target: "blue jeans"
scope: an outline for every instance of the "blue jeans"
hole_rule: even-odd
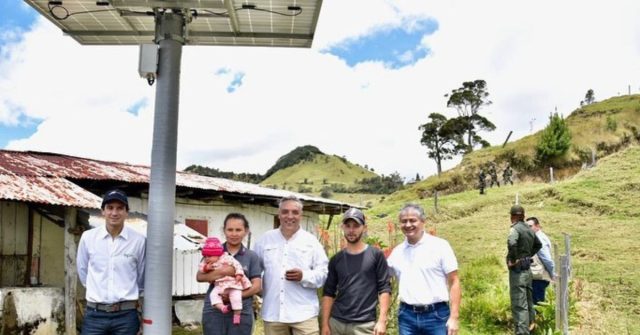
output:
[[[438,304],[431,310],[420,312],[416,312],[410,307],[402,303],[401,303],[399,308],[398,323],[400,335],[447,335],[447,330],[446,323],[450,315],[450,311],[449,306],[445,303]]]
[[[86,308],[81,333],[83,335],[136,335],[140,328],[140,321],[138,315],[138,311],[135,309],[113,312],[106,312],[90,308]]]
[[[549,282],[545,280],[532,280],[532,296],[533,302],[534,304],[538,304],[538,302],[544,302],[545,300],[545,292],[550,282]]]

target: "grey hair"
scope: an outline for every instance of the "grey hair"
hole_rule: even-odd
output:
[[[411,210],[413,210],[417,212],[419,217],[421,221],[426,221],[426,215],[424,210],[420,205],[412,203],[406,203],[402,208],[399,213],[399,216]]]
[[[284,203],[288,201],[293,201],[297,203],[300,211],[304,210],[303,209],[303,202],[299,198],[294,195],[289,195],[280,199],[278,203],[278,208],[281,209],[283,204]]]

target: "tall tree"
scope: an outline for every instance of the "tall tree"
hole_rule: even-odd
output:
[[[595,97],[593,89],[589,89],[585,95],[585,98],[582,102],[581,100],[581,105],[585,105],[584,104],[588,105],[593,103],[594,101],[595,103]]]
[[[467,145],[466,151],[470,152],[478,144],[482,144],[487,143],[478,134],[478,130],[494,130],[495,126],[487,119],[483,117],[479,118],[475,117],[483,106],[487,106],[492,103],[488,98],[489,96],[486,81],[482,80],[476,80],[474,81],[464,82],[460,88],[452,90],[450,94],[444,96],[449,98],[447,102],[447,107],[456,109],[458,113],[458,121],[464,123],[466,127]],[[487,127],[476,130],[475,126],[480,126],[485,124]]]
[[[459,122],[455,122],[456,119],[448,120],[444,115],[437,113],[431,113],[429,117],[431,121],[418,127],[422,132],[421,144],[428,148],[428,157],[433,159],[436,163],[438,176],[442,171],[442,161],[452,158],[464,150],[463,136],[465,131],[465,124]]]
[[[550,116],[549,124],[542,132],[536,148],[536,158],[540,163],[545,164],[552,159],[560,156],[567,152],[571,144],[571,136],[570,131],[566,122],[558,113],[555,113]]]
[[[478,114],[475,114],[467,117],[463,116],[452,119],[449,121],[456,123],[457,129],[462,129],[463,135],[458,138],[459,144],[461,151],[469,152],[472,151],[475,146],[479,145],[482,147],[489,147],[490,143],[482,138],[478,133],[481,131],[492,131],[496,128],[494,124],[486,118]],[[467,142],[464,141],[464,133],[467,137]]]

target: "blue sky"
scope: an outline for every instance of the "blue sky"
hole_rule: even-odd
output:
[[[28,29],[37,17],[37,13],[22,1],[6,0],[0,2],[0,62],[4,57],[4,46],[9,42],[15,41],[20,36],[14,34]],[[12,124],[8,124],[0,118],[0,148],[4,148],[8,144],[9,140],[29,137],[36,131],[37,127],[40,122],[33,119],[29,119],[23,115],[16,118]]]
[[[38,14],[32,8],[21,1],[13,0],[4,0],[0,2],[0,31],[5,32],[8,30],[12,30],[21,28],[23,29],[31,25],[37,17]]]
[[[0,123],[0,148],[4,148],[10,140],[28,138],[36,132],[38,125],[42,122],[34,119],[28,119],[23,116],[21,116],[18,121],[18,125],[14,125],[10,126],[6,125]]]
[[[381,62],[388,68],[395,69],[414,64],[428,55],[429,49],[421,44],[423,38],[434,33],[438,29],[438,25],[436,21],[432,19],[423,19],[416,22],[412,22],[399,27],[387,26],[378,28],[366,35],[355,38],[348,39],[336,45],[329,48],[326,52],[337,56],[342,59],[351,67],[363,62]]]

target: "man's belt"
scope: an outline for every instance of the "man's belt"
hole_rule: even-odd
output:
[[[111,304],[106,304],[90,302],[86,303],[87,308],[93,309],[106,312],[114,312],[128,310],[137,309],[138,305],[138,300],[132,301],[124,301]]]
[[[431,304],[425,305],[413,305],[402,302],[400,302],[400,306],[408,309],[413,311],[415,313],[422,313],[431,312],[440,307],[443,305],[447,305],[447,302],[439,302]]]
[[[532,257],[524,257],[517,259],[515,263],[510,266],[508,266],[509,270],[512,270],[518,272],[525,271],[529,270],[532,262]]]

